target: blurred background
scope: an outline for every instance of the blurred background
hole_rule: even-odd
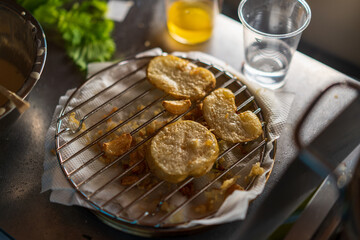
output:
[[[309,27],[305,30],[303,34],[297,50],[325,64],[360,81],[360,16],[359,12],[360,8],[360,0],[307,0],[312,12],[312,18]],[[237,12],[237,8],[241,0],[223,0],[223,4],[222,13],[232,18],[237,21],[239,21]]]

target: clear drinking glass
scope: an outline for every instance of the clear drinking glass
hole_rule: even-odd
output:
[[[203,42],[207,40],[211,37],[213,29],[216,16],[219,10],[218,7],[218,0],[166,0],[166,5],[167,25],[169,33],[174,39],[181,43],[188,44],[195,44]]]
[[[305,30],[309,23],[311,18],[311,10],[307,3],[303,0],[241,0],[238,11],[239,17],[244,27],[244,38],[245,60],[242,71],[247,78],[256,82],[265,87],[273,89],[279,88],[285,84],[285,79],[292,57],[295,52],[303,31]]]

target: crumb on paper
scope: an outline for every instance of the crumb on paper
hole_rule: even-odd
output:
[[[253,164],[252,168],[248,175],[245,179],[246,181],[250,181],[251,178],[257,176],[261,175],[263,174],[265,170],[260,166],[260,162],[256,162],[258,163]]]
[[[123,161],[123,168],[126,169],[133,167],[131,170],[132,173],[139,176],[144,173],[149,171],[145,160],[145,145],[141,145],[138,147],[133,151],[129,154],[129,158],[127,160]],[[136,137],[132,139],[131,146],[129,147],[134,147],[136,144],[142,140],[142,138],[138,137]]]
[[[244,155],[249,153],[250,151],[251,153],[252,148],[252,144],[250,143],[246,143],[244,144],[240,144],[238,147],[240,150],[243,155],[244,153]]]
[[[205,193],[204,194],[207,199],[207,207],[208,211],[210,211],[214,210],[215,206],[223,201],[223,195],[221,190],[217,189],[212,189],[208,191],[203,192]]]
[[[118,108],[117,107],[113,107],[111,111],[103,116],[103,119],[107,118],[109,116],[118,110]],[[110,118],[106,120],[108,121],[106,122],[110,123],[112,120],[112,118]]]
[[[75,118],[76,114],[75,112],[71,112],[69,117],[69,121],[71,125],[75,125],[75,127],[76,129],[80,127],[80,122],[77,118],[76,120],[76,116]],[[86,126],[84,122],[82,122],[80,131],[84,131],[86,130]]]
[[[156,115],[157,115],[163,110],[159,108],[155,110],[152,112]]]
[[[153,121],[145,128],[147,136],[148,135],[150,135],[154,133],[161,127],[167,123],[167,121],[160,121],[154,120],[156,121]]]
[[[183,117],[184,120],[192,120],[194,121],[200,118],[201,116],[202,118],[202,104],[198,104],[196,107],[186,114]]]
[[[224,198],[223,193],[221,189],[210,189],[212,190],[205,191],[204,194],[206,198],[206,199],[205,203],[201,203],[193,207],[194,212],[200,214],[206,214],[210,212],[215,210],[222,202]]]
[[[169,223],[177,223],[184,222],[185,218],[184,215],[183,210],[180,210],[175,213],[171,215],[170,216],[168,220]],[[162,202],[161,207],[160,205],[160,210],[165,212],[168,213],[173,212],[176,208],[176,206],[167,202]]]
[[[151,177],[149,177],[145,179],[137,185],[138,189],[142,190],[146,190],[147,191],[153,188],[159,181],[158,179]]]
[[[115,158],[113,157],[105,157],[101,156],[99,159],[102,163],[109,164],[113,162]]]
[[[258,163],[253,164],[252,168],[248,176],[250,177],[260,175],[262,175],[264,172],[265,171],[264,168],[260,167],[260,162],[256,162]]]
[[[131,144],[132,140],[132,136],[128,133],[124,133],[113,140],[109,142],[103,143],[101,147],[105,154],[105,156],[111,156],[109,157],[115,156],[119,156],[123,154],[130,149]]]
[[[131,167],[137,163],[137,162],[141,161],[142,161],[143,162],[140,163],[131,170],[134,174],[139,174],[144,173],[147,169],[147,167],[145,161],[143,161],[142,160],[145,158],[145,150],[140,149],[136,151],[135,151],[131,153],[130,152],[129,167]]]
[[[179,190],[180,193],[185,196],[189,198],[190,197],[194,195],[195,191],[194,185],[193,182],[191,182],[187,184]]]
[[[215,162],[214,167],[216,170],[223,171],[225,170],[224,164],[225,160],[223,156],[222,158],[221,158],[216,161]]]
[[[140,125],[136,122],[133,122],[131,126],[133,129],[137,129],[139,126]]]
[[[139,105],[137,106],[137,110],[140,111],[144,109],[145,107],[145,106],[141,104],[142,105]]]
[[[91,144],[92,140],[91,139],[88,135],[84,135],[86,136],[82,136],[84,137],[86,142],[87,142],[88,145]]]
[[[241,186],[238,184],[236,183],[232,185],[227,189],[226,188],[225,194],[225,198],[226,198],[231,195],[234,191],[244,191],[245,189]]]
[[[223,182],[221,187],[220,188],[223,192],[224,193],[224,197],[226,198],[230,195],[235,191],[237,190],[242,191],[244,190],[244,188],[238,184],[236,182],[239,177],[240,176],[235,176],[237,177],[233,177],[224,181]]]
[[[144,128],[142,129],[138,132],[139,137],[145,137],[146,135],[146,131]]]
[[[223,182],[220,188],[223,191],[227,190],[229,188],[236,183],[237,177],[233,177],[231,178],[223,181]]]
[[[153,121],[149,124],[146,126],[145,130],[147,135],[149,135],[153,134],[156,130],[157,121],[155,121],[157,120]]]
[[[221,174],[220,172],[216,171],[210,171],[209,173],[208,171],[208,176],[210,180],[213,180]]]
[[[196,213],[201,214],[205,214],[207,211],[207,205],[205,204],[200,204],[194,207],[195,214]]]
[[[170,216],[169,221],[171,223],[180,223],[185,221],[185,219],[184,215],[183,210],[180,210],[175,213]]]
[[[96,139],[102,136],[104,132],[102,131],[104,130],[98,130],[94,135],[93,137]]]
[[[120,180],[121,184],[121,185],[126,186],[132,185],[132,184],[136,183],[139,179],[139,177],[135,175],[129,175],[124,177]]]
[[[335,97],[333,98],[338,99],[338,95],[337,94],[333,96]]]
[[[111,131],[113,129],[117,126],[117,123],[116,123],[111,120],[106,123],[108,123],[106,129],[107,132]]]
[[[55,149],[51,149],[51,153],[55,156],[56,156],[56,150]]]
[[[173,210],[173,206],[172,208],[168,203],[169,202],[162,202],[161,206],[160,204],[160,209],[165,212],[169,212]]]

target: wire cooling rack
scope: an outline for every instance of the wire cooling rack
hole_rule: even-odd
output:
[[[212,218],[225,199],[218,191],[224,180],[233,178],[246,189],[251,189],[254,178],[246,179],[244,174],[249,172],[253,163],[263,161],[266,145],[266,124],[263,125],[264,134],[254,142],[232,144],[219,142],[221,151],[217,161],[217,166],[211,172],[200,178],[189,177],[179,184],[170,184],[153,176],[144,166],[145,161],[142,155],[135,163],[129,164],[129,158],[137,154],[146,144],[153,137],[166,125],[188,116],[201,123],[205,121],[201,116],[191,115],[200,103],[195,104],[186,112],[180,115],[172,115],[162,108],[161,101],[172,98],[153,86],[146,80],[146,68],[151,56],[126,60],[113,65],[94,75],[71,95],[60,114],[57,122],[56,141],[56,150],[61,168],[74,189],[91,205],[96,209],[98,214],[121,226],[145,227],[149,229],[170,229],[195,219],[201,219]],[[256,98],[249,92],[246,86],[230,73],[209,63],[193,59],[188,60],[213,72],[217,81],[216,88],[225,87],[233,91],[238,111],[252,110],[264,122],[261,110],[256,102]],[[110,161],[105,158],[105,154],[100,146],[114,136],[129,132],[136,141],[126,152]]]

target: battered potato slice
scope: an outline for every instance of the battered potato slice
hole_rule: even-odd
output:
[[[203,102],[203,114],[206,121],[216,136],[220,137],[221,139],[235,143],[240,142],[245,142],[253,140],[259,137],[262,133],[262,126],[260,121],[256,115],[250,111],[246,111],[239,114],[236,113],[235,97],[231,90],[224,88],[219,88],[206,97]]]
[[[171,55],[159,56],[152,59],[149,63],[147,70],[148,81],[158,88],[178,99],[185,99],[196,100],[204,97],[206,93],[216,86],[216,80],[213,74],[208,70],[198,66],[188,61]]]
[[[103,143],[101,147],[107,157],[116,157],[121,155],[130,149],[132,140],[132,136],[128,133],[124,133],[113,140],[109,142]]]
[[[219,148],[216,138],[207,128],[196,122],[187,120],[185,121],[178,121],[163,128],[151,141],[148,147],[146,155],[146,160],[151,171],[159,178],[172,183],[177,183],[189,176],[199,177],[207,173],[212,167],[219,154]]]
[[[187,111],[191,106],[191,101],[187,99],[188,100],[164,100],[162,103],[163,107],[169,112],[173,114],[179,115]]]

